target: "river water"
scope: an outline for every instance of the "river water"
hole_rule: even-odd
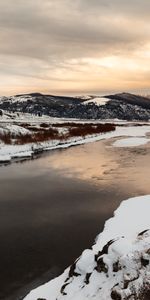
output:
[[[68,149],[53,151],[34,160],[30,160],[22,163],[15,163],[0,168],[0,299],[5,300],[15,300],[20,299],[32,288],[42,283],[59,274],[79,256],[84,249],[92,245],[97,234],[103,230],[104,222],[113,215],[114,210],[117,208],[121,201],[130,197],[145,194],[150,194],[150,187],[149,180],[150,176],[149,161],[150,149],[149,145],[132,148],[113,148],[111,145],[112,141],[108,140],[74,147]]]

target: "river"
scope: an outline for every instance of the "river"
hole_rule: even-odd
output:
[[[19,300],[32,288],[46,281],[59,274],[78,257],[85,248],[91,247],[97,234],[103,230],[104,222],[111,217],[121,201],[130,197],[150,193],[150,188],[149,181],[150,175],[149,160],[150,148],[149,144],[134,148],[114,148],[111,146],[112,140],[106,140],[62,150],[52,151],[36,159],[0,167],[0,256],[1,260],[0,265],[0,300]]]

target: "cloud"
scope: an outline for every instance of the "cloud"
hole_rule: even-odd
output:
[[[91,79],[91,89],[100,91],[104,88],[98,84],[100,80],[108,90],[110,85],[117,89],[118,83],[110,80],[110,72],[119,81],[117,70],[115,73],[116,65],[109,65],[109,61],[111,57],[115,57],[114,61],[119,61],[118,69],[124,73],[124,81],[126,86],[126,73],[133,68],[133,74],[137,71],[146,74],[145,66],[147,63],[141,53],[146,51],[149,44],[150,34],[150,28],[148,17],[150,6],[150,2],[146,0],[120,1],[122,0],[75,0],[25,0],[6,0],[0,2],[0,12],[1,16],[0,21],[0,80],[5,81],[9,78],[7,90],[12,88],[21,89],[21,85],[30,86],[30,80],[34,81],[34,88],[39,87],[48,90],[55,86],[57,91],[61,92],[61,89],[69,93],[73,91],[80,92],[81,88],[86,91],[86,81]],[[131,67],[127,68],[123,61],[130,57],[132,60]],[[105,71],[105,81],[100,78]],[[5,92],[4,88],[0,88],[0,93]],[[143,75],[142,88],[144,83],[144,77]],[[12,84],[10,84],[10,78],[12,78]],[[82,88],[80,82],[84,83]],[[109,82],[109,86],[107,88],[107,82]]]

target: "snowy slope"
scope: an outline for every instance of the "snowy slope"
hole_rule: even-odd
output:
[[[19,103],[23,102],[27,102],[28,100],[32,100],[32,96],[30,95],[21,95],[19,96],[11,96],[7,98],[8,97],[0,97],[0,101],[5,103],[6,102],[14,103],[21,102]]]
[[[125,200],[119,207],[112,218],[106,222],[103,232],[97,237],[96,244],[90,249],[85,250],[72,266],[65,271],[62,275],[46,284],[32,291],[24,300],[35,300],[39,299],[46,300],[109,300],[114,299],[118,300],[125,299],[142,299],[139,295],[143,289],[150,288],[150,220],[149,216],[150,206],[150,195]]]
[[[83,104],[87,105],[88,104],[93,103],[97,105],[97,106],[101,106],[106,104],[106,103],[110,101],[111,100],[103,97],[91,97],[91,99],[89,99],[83,102]]]

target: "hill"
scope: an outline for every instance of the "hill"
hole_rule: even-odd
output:
[[[64,118],[91,119],[111,119],[134,120],[142,120],[146,121],[150,119],[150,99],[148,98],[132,94],[126,93],[104,96],[103,97],[97,96],[73,97],[62,96],[46,95],[39,93],[32,93],[30,94],[17,95],[8,97],[0,97],[0,109],[8,112],[12,112],[29,113],[35,115],[45,115],[53,117]]]

